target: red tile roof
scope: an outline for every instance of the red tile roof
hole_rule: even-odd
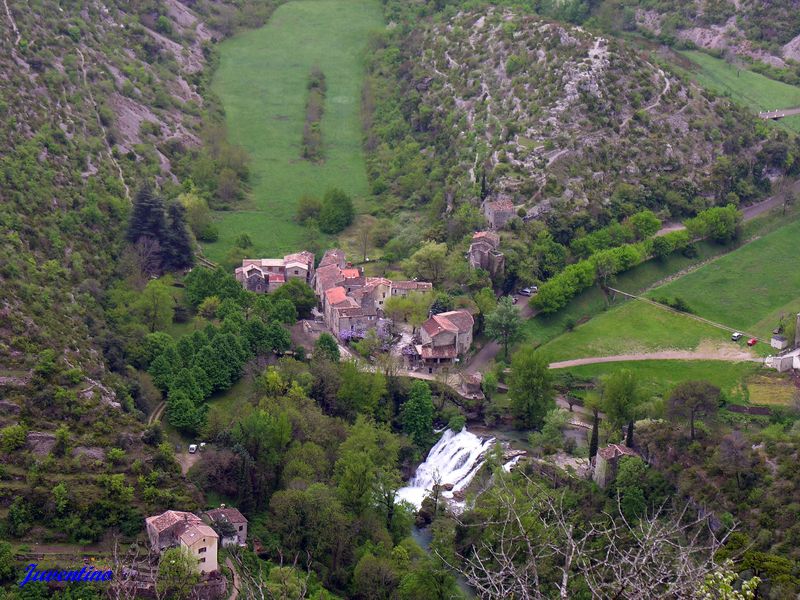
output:
[[[454,345],[441,346],[437,347],[429,346],[423,346],[416,346],[417,352],[423,359],[434,359],[439,358],[452,359],[457,357],[457,351]]]
[[[347,301],[347,296],[345,288],[338,286],[326,290],[325,294],[327,302],[334,305]]]
[[[486,206],[494,210],[513,211],[514,207],[513,202],[509,199],[500,199],[492,202],[488,202]]]
[[[342,274],[345,278],[350,279],[357,278],[361,276],[360,270],[357,268],[348,268],[341,271]]]
[[[443,318],[450,322],[460,333],[465,333],[471,331],[474,324],[474,319],[468,310],[463,309],[438,314],[438,317]]]
[[[202,524],[202,520],[192,513],[180,511],[169,510],[159,515],[153,516],[146,518],[146,523],[153,525],[154,529],[159,533],[163,532],[178,523],[184,522],[188,524]]]

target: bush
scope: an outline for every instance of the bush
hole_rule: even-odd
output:
[[[327,191],[324,195],[320,212],[319,225],[321,231],[328,234],[335,234],[340,232],[350,225],[354,218],[354,210],[352,199],[340,189],[334,188]]]

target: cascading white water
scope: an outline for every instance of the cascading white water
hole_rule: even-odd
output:
[[[491,448],[495,441],[494,437],[482,439],[465,429],[457,434],[448,429],[430,451],[424,463],[421,464],[407,486],[398,490],[398,499],[410,502],[419,509],[425,496],[429,493],[438,478],[440,485],[452,484],[452,491],[441,492],[443,497],[452,499],[453,493],[465,489],[484,462],[485,453]]]

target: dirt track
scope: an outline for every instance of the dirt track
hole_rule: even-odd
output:
[[[639,354],[626,354],[607,356],[582,358],[550,363],[550,369],[557,369],[592,364],[616,362],[650,360],[714,360],[730,362],[763,362],[763,359],[754,357],[748,353],[742,351],[720,352],[668,350],[656,352]]]

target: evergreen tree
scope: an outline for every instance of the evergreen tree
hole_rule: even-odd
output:
[[[174,201],[168,208],[168,219],[163,236],[160,240],[161,248],[162,268],[174,271],[187,269],[194,265],[194,257],[192,241],[186,222],[184,206]]]
[[[137,192],[133,205],[133,210],[130,217],[126,238],[130,243],[135,244],[143,237],[148,237],[161,242],[166,230],[165,209],[163,200],[155,194],[150,186],[146,184]]]
[[[340,358],[340,352],[335,338],[329,333],[323,332],[316,341],[314,347],[314,353],[315,357],[323,358],[332,362],[339,362]]]

